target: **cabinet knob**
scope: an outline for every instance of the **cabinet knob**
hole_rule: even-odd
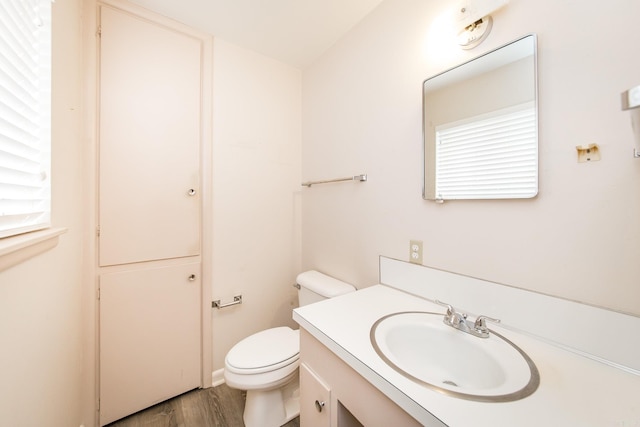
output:
[[[323,409],[325,405],[325,402],[323,401],[315,400],[315,406],[318,412],[322,412]]]
[[[190,196],[192,196],[196,195],[196,190],[194,189],[189,189],[187,194]]]
[[[195,274],[191,274],[188,278],[189,281],[194,281],[196,280],[196,276]]]

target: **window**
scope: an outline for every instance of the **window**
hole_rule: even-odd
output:
[[[0,5],[0,238],[50,227],[50,189],[51,69],[51,0],[1,0]]]
[[[534,197],[537,193],[537,169],[538,165],[537,146],[537,129],[535,104],[531,102],[509,108],[488,113],[460,121],[436,127],[436,194],[438,199],[482,199],[527,198]]]

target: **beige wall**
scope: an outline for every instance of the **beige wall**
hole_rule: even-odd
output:
[[[303,74],[303,179],[328,178],[368,173],[369,182],[317,187],[304,191],[302,206],[302,269],[315,268],[362,287],[377,283],[379,254],[407,261],[409,239],[424,241],[424,264],[640,315],[640,173],[640,160],[632,158],[632,135],[628,113],[620,110],[620,92],[640,83],[640,59],[630,48],[640,4],[632,0],[622,0],[578,6],[573,2],[526,0],[511,3],[494,15],[493,32],[483,44],[469,52],[451,46],[442,31],[442,14],[452,5],[449,1],[387,0]],[[540,120],[540,194],[536,199],[513,201],[454,201],[438,204],[422,200],[421,82],[428,77],[528,33],[538,33]],[[593,163],[577,164],[575,145],[599,143],[603,160]],[[585,30],[585,23],[597,23],[597,30]]]
[[[236,294],[243,294],[243,305],[212,311],[214,371],[223,368],[225,354],[237,342],[250,334],[269,327],[295,324],[291,321],[291,310],[297,301],[293,285],[300,266],[300,202],[301,74],[299,70],[219,39],[214,40],[214,68],[213,229],[213,273],[212,294],[214,299],[230,302]]]
[[[81,301],[82,295],[81,284],[83,199],[81,128],[81,34],[81,0],[61,0],[53,4],[53,40],[52,163],[53,207],[52,218],[54,226],[68,228],[67,233],[62,235],[57,247],[0,273],[0,392],[0,425],[20,427],[44,426],[59,427],[78,427],[81,423],[81,410],[82,337],[83,327]]]
[[[378,282],[378,255],[407,259],[409,238],[424,240],[426,264],[505,283],[640,314],[640,263],[640,162],[631,158],[631,134],[628,114],[620,111],[618,93],[638,83],[639,58],[628,50],[640,4],[632,0],[617,0],[592,8],[548,0],[512,2],[496,16],[492,35],[475,51],[441,50],[441,39],[428,33],[448,1],[387,0],[305,73],[218,39],[214,46],[214,214],[213,297],[225,301],[242,292],[244,305],[212,313],[214,369],[221,369],[226,351],[242,337],[265,327],[291,323],[290,311],[296,300],[292,284],[299,270],[315,268],[362,287]],[[54,5],[54,44],[53,157],[54,225],[69,228],[54,249],[0,273],[0,375],[0,425],[69,427],[93,424],[92,399],[93,315],[93,284],[81,284],[83,209],[92,199],[92,190],[83,188],[83,146],[81,140],[81,0],[58,0]],[[428,76],[531,31],[539,35],[540,123],[540,197],[527,201],[431,203],[421,199],[421,82]],[[369,173],[369,182],[319,186],[300,191],[300,140],[302,132],[302,179],[319,179]],[[603,160],[593,164],[576,164],[575,144],[600,143]],[[603,24],[601,31],[584,31],[584,21]]]

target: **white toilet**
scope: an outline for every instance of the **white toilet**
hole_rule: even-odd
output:
[[[299,355],[299,331],[286,327],[276,327],[253,334],[236,344],[227,354],[225,359],[224,380],[229,387],[247,391],[246,401],[243,418],[246,427],[279,427],[299,415],[299,384],[298,377]],[[308,271],[298,275],[297,279],[299,304],[301,306],[357,290],[353,286],[315,271]]]

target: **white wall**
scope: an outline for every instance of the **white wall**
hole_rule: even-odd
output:
[[[53,208],[52,217],[54,226],[68,228],[57,247],[0,273],[0,425],[20,427],[44,426],[59,427],[75,427],[81,424],[81,394],[82,335],[83,327],[81,303],[82,221],[83,206],[82,149],[80,137],[81,104],[81,43],[80,32],[81,0],[64,0],[53,3],[53,20],[52,183]]]
[[[213,222],[213,272],[212,295],[224,303],[232,301],[234,295],[243,294],[243,305],[212,311],[214,371],[223,368],[225,355],[234,344],[252,333],[272,326],[295,325],[291,319],[291,311],[297,300],[293,285],[300,266],[300,218],[301,72],[297,69],[219,39],[214,40],[214,51]]]
[[[426,265],[640,315],[640,170],[640,160],[632,158],[632,135],[628,113],[620,110],[620,92],[640,83],[640,58],[632,49],[640,3],[634,0],[579,3],[569,1],[533,0],[514,1],[494,15],[494,29],[487,40],[471,52],[454,47],[442,29],[441,16],[453,5],[449,1],[387,0],[303,74],[303,180],[337,177],[368,173],[369,182],[322,185],[304,191],[302,207],[302,269],[315,268],[362,287],[377,283],[379,254],[407,261],[409,239],[423,240]],[[441,205],[422,200],[421,82],[427,77],[528,33],[538,34],[540,129],[540,194],[536,199],[516,201],[451,201]],[[593,163],[577,164],[575,145],[599,143],[603,160]]]

